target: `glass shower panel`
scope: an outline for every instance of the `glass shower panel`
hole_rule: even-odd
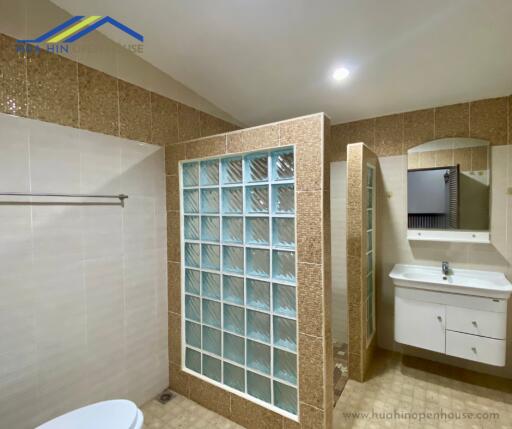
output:
[[[297,370],[297,325],[295,207],[295,169],[294,148],[284,147],[277,150],[183,162],[181,170],[182,228],[184,274],[182,284],[184,296],[184,344],[183,365],[186,371],[200,374],[214,382],[266,403],[268,408],[281,413],[298,415]]]

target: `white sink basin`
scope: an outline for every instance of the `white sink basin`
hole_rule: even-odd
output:
[[[444,276],[441,269],[441,264],[438,266],[425,266],[401,264],[396,264],[393,268],[389,275],[397,286],[456,293],[460,294],[480,296],[495,298],[508,298],[512,292],[512,285],[508,280],[503,273],[497,272],[462,269],[456,269],[450,270],[450,275]]]

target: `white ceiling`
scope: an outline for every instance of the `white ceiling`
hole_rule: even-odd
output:
[[[73,15],[109,15],[145,35],[144,58],[245,124],[254,125],[324,110],[337,123],[392,113],[512,93],[512,0],[145,0],[52,0]],[[331,79],[332,69],[341,65],[351,70],[351,76],[340,84]],[[120,33],[106,26],[101,30],[116,41]]]

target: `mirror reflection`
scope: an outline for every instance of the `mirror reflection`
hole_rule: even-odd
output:
[[[483,140],[466,138],[447,138],[428,142],[408,150],[408,229],[457,229],[462,230],[485,231],[489,230],[490,174],[490,153],[489,142]]]

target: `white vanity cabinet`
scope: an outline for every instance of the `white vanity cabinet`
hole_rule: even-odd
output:
[[[437,303],[409,299],[395,296],[395,340],[401,343],[442,353],[445,353],[445,316],[446,310],[445,306]]]
[[[397,286],[395,290],[395,340],[400,343],[449,355],[497,366],[505,366],[506,349],[507,299],[465,295]]]

